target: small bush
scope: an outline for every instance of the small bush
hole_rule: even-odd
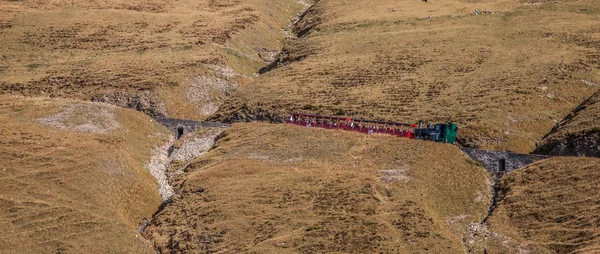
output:
[[[183,47],[183,50],[191,50],[193,47],[191,45],[187,45]]]
[[[593,127],[590,131],[592,134],[599,133],[600,133],[600,127]]]

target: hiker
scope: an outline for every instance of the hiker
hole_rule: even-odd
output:
[[[475,15],[479,15],[479,11],[477,10],[475,10]]]
[[[485,8],[484,13],[485,14],[489,14],[490,13],[487,8]]]

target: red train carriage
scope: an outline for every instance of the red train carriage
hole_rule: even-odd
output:
[[[309,127],[315,127],[329,129],[336,129],[360,132],[367,134],[377,133],[409,138],[414,138],[414,130],[417,126],[414,124],[391,122],[356,119],[331,116],[321,116],[309,114],[293,113],[286,119],[286,123]]]

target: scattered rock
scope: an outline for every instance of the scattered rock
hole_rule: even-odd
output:
[[[38,120],[40,123],[64,130],[80,132],[101,133],[103,134],[120,126],[116,120],[114,114],[114,110],[106,105],[104,105],[93,103],[81,103],[72,105],[63,111],[55,115],[39,119]]]
[[[390,182],[403,181],[407,181],[410,179],[407,175],[407,170],[405,169],[390,169],[386,170],[382,170],[380,171],[381,177],[382,178],[380,178],[382,182]]]
[[[173,144],[173,138],[165,145],[155,148],[152,152],[150,161],[145,167],[156,180],[159,186],[158,191],[164,201],[167,200],[174,195],[174,191],[172,186],[170,184],[166,173],[171,161],[169,157],[169,152],[170,148]]]
[[[185,96],[186,100],[196,105],[199,114],[207,116],[211,115],[217,111],[227,96],[228,96],[237,88],[238,84],[230,79],[218,77],[204,76],[200,76],[192,78],[190,86]]]
[[[94,102],[101,102],[110,104],[115,105],[120,107],[131,108],[145,113],[153,117],[165,117],[165,107],[164,105],[157,96],[147,91],[143,92],[136,92],[132,93],[130,92],[116,91],[118,92],[107,93],[103,93],[94,95],[91,100]]]

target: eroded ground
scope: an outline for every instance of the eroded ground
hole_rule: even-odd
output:
[[[557,124],[547,136],[545,136],[540,145],[534,152],[553,155],[572,156],[581,156],[600,157],[600,90],[572,111],[567,117]]]

